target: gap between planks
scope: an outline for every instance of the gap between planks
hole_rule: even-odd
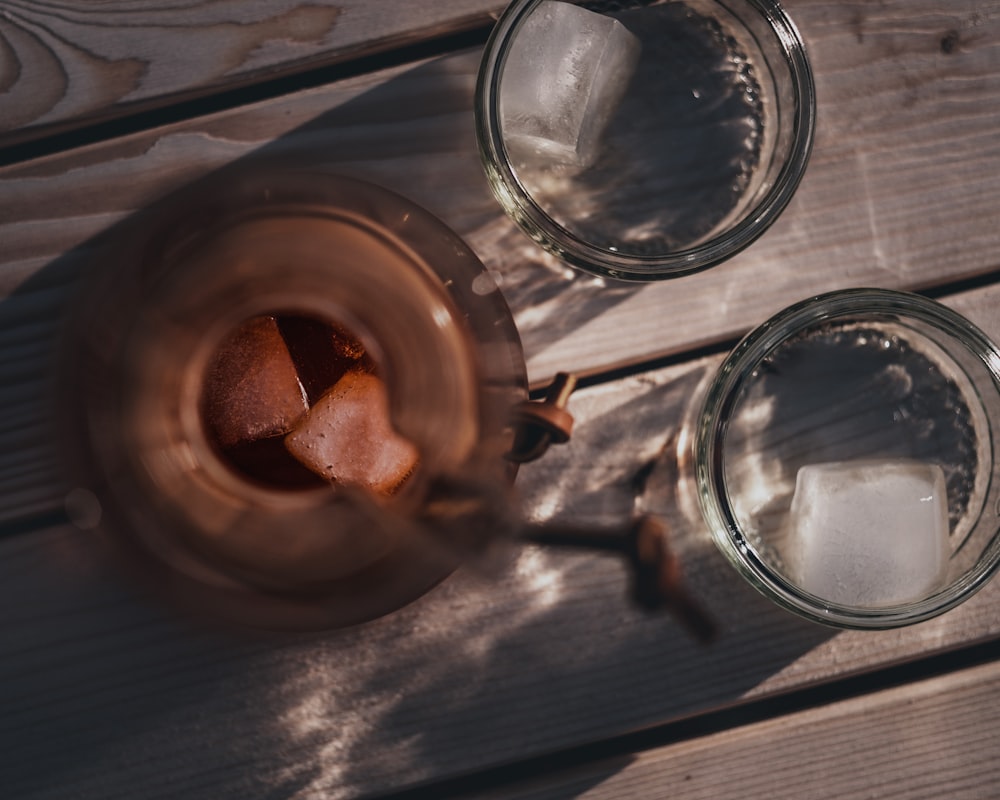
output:
[[[95,119],[64,122],[29,132],[33,137],[0,146],[0,167],[9,166],[142,132],[211,115],[389,68],[403,66],[485,44],[493,28],[492,20],[468,28],[437,35],[419,42],[359,54],[352,52],[339,55],[328,63],[270,77],[251,79],[213,91],[207,90],[187,92],[182,99],[168,97],[135,104],[117,112],[111,111]]]
[[[444,800],[486,794],[490,797],[515,796],[519,784],[531,783],[534,787],[550,779],[555,786],[563,775],[595,763],[623,761],[645,752],[770,720],[776,719],[983,665],[1000,659],[1000,640],[991,640],[940,652],[922,659],[893,664],[872,672],[850,675],[834,681],[821,683],[623,734],[609,738],[439,781],[420,784],[392,792],[364,796],[363,800]]]

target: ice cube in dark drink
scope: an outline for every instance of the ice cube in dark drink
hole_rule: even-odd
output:
[[[295,421],[308,410],[307,398],[274,316],[259,316],[248,321],[227,337],[215,354],[206,373],[202,397],[204,420],[214,440],[224,448],[288,433]]]
[[[280,314],[256,316],[228,336],[210,361],[203,388],[201,407],[207,436],[226,463],[244,477],[273,488],[305,488],[330,482],[358,486],[380,493],[394,492],[412,471],[417,460],[415,448],[392,429],[388,414],[388,396],[384,383],[376,375],[376,365],[359,340],[341,326],[303,315]]]
[[[384,383],[376,376],[369,373],[348,372],[316,403],[285,440],[289,451],[310,469],[335,483],[360,487],[381,494],[391,493],[401,485],[416,466],[418,455],[414,446],[393,430],[389,414],[388,394]]]

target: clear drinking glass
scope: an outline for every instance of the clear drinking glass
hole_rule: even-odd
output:
[[[462,240],[428,212],[388,190],[311,168],[259,164],[225,170],[154,205],[131,220],[100,248],[67,336],[60,393],[74,493],[99,511],[98,528],[140,582],[195,612],[271,628],[320,628],[364,622],[413,600],[448,574],[462,557],[453,544],[427,534],[434,526],[411,524],[451,499],[441,484],[457,474],[502,492],[512,479],[508,462],[510,408],[527,395],[523,354],[510,312],[492,279]],[[256,436],[260,425],[284,422],[278,400],[305,402],[289,380],[307,383],[303,370],[328,371],[331,363],[362,349],[351,399],[368,410],[376,407],[377,395],[355,389],[381,380],[387,389],[388,423],[417,453],[384,492],[322,480],[293,459],[284,445],[285,427]],[[286,359],[304,346],[297,379],[285,376]],[[270,375],[244,392],[246,376]],[[229,357],[242,361],[228,371],[217,366]],[[321,427],[318,440],[337,433]],[[232,341],[251,341],[238,352]]]
[[[770,226],[789,202],[805,171],[814,133],[816,96],[803,41],[791,20],[774,0],[681,1],[601,0],[568,4],[549,0],[514,0],[497,23],[482,60],[476,103],[477,133],[486,175],[501,206],[528,235],[564,261],[589,272],[625,280],[656,280],[684,274],[719,263],[749,245]]]
[[[960,315],[939,303],[911,294],[872,288],[833,292],[791,306],[751,332],[725,360],[709,385],[694,432],[694,469],[701,510],[717,545],[747,581],[779,605],[818,622],[844,627],[887,628],[922,621],[952,608],[980,588],[1000,563],[1000,482],[995,480],[995,457],[1000,429],[1000,352],[988,337]],[[881,496],[880,480],[897,466],[939,469],[944,481],[941,498],[917,497],[916,505],[946,498],[943,569],[931,584],[922,584],[924,568],[913,531],[903,526],[904,543],[898,547],[886,538],[898,518],[917,506],[894,506],[895,499]],[[811,541],[825,554],[811,568],[821,570],[818,584],[803,579],[803,533],[802,468],[821,464],[859,465],[862,483],[855,483],[841,511],[809,523]],[[866,581],[898,588],[899,598],[874,601],[857,586]],[[849,506],[873,503],[881,522],[856,529],[865,513]],[[834,496],[828,473],[814,485]],[[843,579],[832,573],[843,568],[849,574]]]

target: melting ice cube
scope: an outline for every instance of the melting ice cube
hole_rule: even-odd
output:
[[[788,558],[790,568],[801,587],[823,599],[843,605],[881,607],[920,600],[941,586],[949,559],[947,495],[942,467],[913,460],[837,462],[804,466],[799,470],[791,508],[791,534]]]
[[[289,352],[279,332],[275,318],[271,316],[259,316],[248,321],[226,339],[215,355],[207,370],[202,398],[205,423],[222,447],[226,448],[285,433],[307,409],[307,400]]]
[[[615,19],[559,0],[543,0],[523,22],[511,45],[500,83],[499,110],[503,135],[514,161],[531,161],[586,166],[595,159],[601,134],[622,99],[639,57],[639,39]]]
[[[380,379],[369,373],[349,372],[318,400],[296,427],[285,439],[286,448],[311,470],[334,482],[363,487],[377,493],[389,493],[398,487],[412,471],[418,459],[416,447],[391,429],[387,389]]]

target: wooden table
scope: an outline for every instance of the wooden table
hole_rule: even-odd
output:
[[[64,523],[60,457],[43,414],[52,344],[97,239],[154,199],[253,153],[293,153],[406,194],[457,230],[498,277],[522,333],[532,384],[541,387],[560,369],[588,377],[570,402],[578,425],[572,442],[524,469],[518,481],[526,513],[536,519],[617,523],[634,505],[630,478],[675,432],[696,385],[741,334],[790,302],[830,289],[864,285],[916,290],[943,301],[1000,339],[1000,3],[981,0],[787,0],[815,70],[819,107],[816,145],[805,180],[779,222],[746,252],[707,272],[655,285],[609,285],[563,268],[514,228],[489,194],[473,140],[472,107],[476,68],[500,0],[402,2],[387,0],[166,0],[139,2],[0,0],[0,597],[0,796],[7,798],[329,798],[402,796],[502,798],[825,797],[983,798],[1000,796],[1000,582],[993,582],[963,606],[930,622],[888,632],[836,632],[780,611],[742,582],[698,529],[678,539],[691,588],[721,624],[719,640],[707,649],[695,643],[667,616],[645,614],[628,603],[623,565],[599,554],[512,547],[491,577],[462,568],[419,601],[368,625],[311,636],[249,635],[195,624],[127,588],[90,535]]]

